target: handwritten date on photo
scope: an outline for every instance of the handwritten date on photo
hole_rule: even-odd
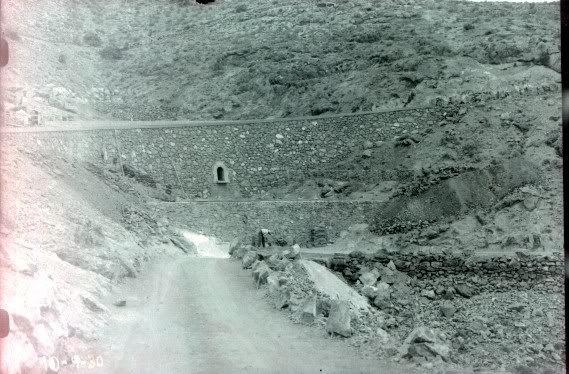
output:
[[[75,365],[79,369],[92,369],[99,368],[103,366],[103,356],[89,356],[84,359],[78,355],[74,355],[70,362],[66,360],[61,360],[61,361],[57,358],[52,356],[48,357],[43,357],[43,362],[47,371],[49,369],[55,372],[59,371],[60,367],[70,365]]]

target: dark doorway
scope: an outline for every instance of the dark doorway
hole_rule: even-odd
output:
[[[220,166],[220,167],[217,168],[217,179],[220,183],[221,182],[225,181],[225,173],[224,168]]]

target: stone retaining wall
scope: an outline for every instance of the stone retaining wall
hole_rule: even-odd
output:
[[[60,154],[106,167],[121,163],[143,170],[160,183],[172,185],[185,192],[188,197],[201,197],[208,198],[216,194],[225,196],[244,197],[289,183],[290,179],[297,180],[309,179],[320,172],[327,177],[355,179],[348,171],[325,171],[335,168],[336,163],[356,153],[362,153],[364,142],[371,142],[376,145],[400,135],[417,133],[440,122],[447,114],[444,108],[424,107],[353,114],[273,120],[201,122],[177,121],[141,122],[68,122],[60,125],[66,127],[3,129],[3,140],[17,143],[31,152],[44,152]],[[215,183],[214,166],[220,163],[225,166],[230,182],[222,185]],[[366,174],[366,178],[380,180],[391,176],[384,174],[391,171],[373,170]]]
[[[369,222],[372,215],[382,208],[384,203],[374,202],[306,201],[302,202],[288,201],[260,201],[256,202],[207,202],[167,203],[159,205],[158,209],[161,213],[180,224],[195,232],[201,231],[229,242],[236,237],[255,234],[261,228],[271,229],[275,238],[281,237],[291,244],[295,242],[305,247],[312,246],[311,230],[318,226],[324,226],[328,239],[334,239],[342,231],[352,224]]]
[[[418,251],[414,253],[402,253],[390,254],[382,253],[369,255],[355,252],[348,255],[344,254],[336,254],[327,264],[331,269],[340,272],[350,281],[355,283],[363,271],[368,271],[379,264],[385,265],[391,261],[395,264],[396,268],[423,283],[427,289],[434,289],[445,288],[458,284],[466,284],[478,291],[494,291],[512,288],[540,288],[554,292],[563,288],[564,276],[564,262],[561,254],[549,254],[529,253],[518,255],[514,253],[510,254],[480,255],[468,257],[462,253],[454,252],[429,253],[428,251]]]

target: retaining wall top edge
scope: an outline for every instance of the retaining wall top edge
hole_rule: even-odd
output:
[[[383,204],[388,203],[388,201],[382,200],[344,200],[346,201],[338,200],[332,200],[328,201],[324,200],[267,200],[247,201],[225,200],[203,200],[201,201],[197,200],[195,201],[160,202],[156,203],[156,205],[168,205],[170,206],[192,204],[219,204],[223,205],[232,204],[296,204],[300,203],[317,204],[355,204],[353,205],[370,203]]]
[[[45,123],[50,126],[40,127],[20,127],[14,128],[8,127],[0,128],[0,133],[18,133],[41,132],[56,132],[110,130],[127,130],[157,128],[197,127],[208,126],[243,125],[265,124],[296,121],[315,121],[327,119],[373,115],[378,114],[407,111],[433,109],[435,106],[419,106],[415,107],[410,107],[353,113],[334,114],[318,116],[311,116],[287,118],[248,120],[216,121],[189,121],[184,120],[168,121],[105,121],[101,120],[93,121],[50,121]]]

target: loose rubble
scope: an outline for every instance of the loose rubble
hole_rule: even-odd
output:
[[[479,276],[474,284],[458,283],[445,283],[444,279],[425,287],[433,278],[410,276],[408,263],[404,271],[398,270],[398,264],[404,264],[400,254],[395,253],[388,256],[380,251],[376,256],[361,256],[356,253],[348,257],[336,256],[328,263],[330,270],[312,261],[302,259],[302,248],[295,248],[299,255],[294,258],[287,257],[293,248],[262,249],[258,252],[249,251],[250,246],[237,244],[244,241],[235,240],[232,247],[233,257],[247,256],[247,262],[256,253],[253,268],[253,279],[259,287],[266,284],[267,296],[277,309],[287,309],[294,321],[321,327],[331,335],[349,340],[365,354],[382,356],[388,359],[420,366],[425,369],[446,367],[450,370],[472,365],[509,371],[516,374],[516,366],[530,365],[555,368],[565,358],[565,341],[559,334],[554,343],[544,340],[546,336],[553,336],[565,327],[560,311],[562,295],[544,291],[538,286],[516,292],[488,292],[488,281]],[[346,281],[369,302],[362,303],[347,290],[338,292],[337,286],[348,287],[340,273],[333,274],[334,270],[347,274]],[[549,256],[544,260],[552,264],[552,272],[559,271],[560,263],[556,257]],[[520,261],[543,261],[527,256]],[[507,348],[521,343],[521,351]],[[422,262],[421,256],[414,254],[414,261]],[[552,309],[544,311],[543,305],[549,305]],[[442,265],[435,267],[436,271],[446,268]]]

